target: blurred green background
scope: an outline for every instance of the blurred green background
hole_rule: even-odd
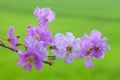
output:
[[[103,36],[106,36],[108,39],[108,45],[112,46],[111,47],[111,50],[106,52],[105,54],[105,58],[99,60],[93,59],[93,61],[95,65],[95,67],[89,69],[85,68],[84,63],[85,59],[81,59],[81,60],[77,59],[71,64],[64,64],[63,60],[57,59],[52,67],[45,64],[44,65],[42,70],[38,71],[34,69],[31,71],[24,71],[22,67],[16,66],[16,64],[18,59],[18,55],[13,52],[0,47],[0,80],[75,80],[73,79],[80,80],[120,80],[120,28],[120,0],[0,0],[0,37],[4,38],[8,37],[6,35],[7,29],[8,31],[9,26],[15,26],[15,33],[22,36],[20,42],[22,42],[26,34],[26,30],[27,28],[30,24],[34,25],[38,25],[36,18],[33,16],[33,12],[35,7],[50,7],[56,14],[56,18],[54,22],[50,23],[50,27],[48,28],[53,32],[53,36],[54,35],[59,32],[61,33],[72,32],[73,32],[76,37],[80,37],[82,36],[84,32],[89,33],[90,33],[90,31],[95,29],[101,31]]]

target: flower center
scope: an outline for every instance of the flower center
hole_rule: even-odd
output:
[[[94,46],[94,47],[86,50],[86,55],[89,55],[93,49],[97,51],[99,50],[99,47]]]
[[[35,34],[34,38],[35,36],[35,39],[40,40],[40,35],[39,34]]]
[[[86,55],[89,55],[91,53],[92,49],[91,47],[91,49],[87,49],[86,51]]]
[[[34,63],[34,56],[32,55],[30,55],[27,59],[28,62],[26,63],[30,64]]]
[[[44,20],[48,22],[48,18],[47,18]]]
[[[72,53],[73,47],[72,43],[71,45],[70,43],[66,48],[67,53]]]
[[[99,47],[97,47],[93,48],[97,51],[99,50]]]

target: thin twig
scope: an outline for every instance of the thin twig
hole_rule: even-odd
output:
[[[27,47],[25,45],[17,43],[16,46],[21,46],[25,47],[25,50],[27,50]]]
[[[42,62],[51,66],[53,63],[54,62],[50,62],[44,61]]]
[[[55,60],[56,58],[56,56],[48,56],[48,60]]]
[[[4,44],[0,44],[0,46],[8,49],[15,52],[19,52],[16,50],[12,49],[12,48],[7,46]]]

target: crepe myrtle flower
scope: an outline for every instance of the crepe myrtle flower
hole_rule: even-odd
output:
[[[37,7],[36,9],[35,7],[34,14],[37,18],[38,20],[38,21],[42,26],[43,28],[43,26],[46,27],[47,27],[49,22],[52,22],[55,18],[55,13],[50,10],[52,9],[48,8],[41,8]]]
[[[73,34],[69,32],[68,33],[67,31],[66,36],[62,34],[60,34],[60,33],[55,35],[54,39],[54,43],[52,44],[51,44],[50,48],[56,57],[61,58],[62,58],[66,57],[65,62],[66,63],[72,63],[74,58],[77,58],[78,57],[80,52],[81,52],[80,42],[80,38],[75,38]]]
[[[45,47],[43,46],[43,42],[41,41],[39,41],[33,38],[28,38],[30,39],[26,39],[29,40],[27,42],[28,46],[27,44],[27,50],[26,50],[23,52],[20,51],[18,52],[19,58],[17,65],[22,66],[24,66],[24,69],[27,70],[31,70],[32,69],[32,65],[34,65],[37,70],[40,70],[42,67],[43,59],[44,61],[47,57],[47,51]]]
[[[7,33],[8,37],[9,37],[8,41],[13,49],[17,51],[18,50],[17,45],[18,40],[19,36],[15,36],[13,32],[14,31],[14,27],[10,27]]]
[[[32,37],[33,37],[37,40],[39,41],[43,41],[44,43],[45,48],[47,45],[53,41],[52,32],[45,28],[46,27],[41,27],[37,26],[39,27],[29,26],[28,30],[26,31],[28,32],[25,40],[27,40],[27,38]]]
[[[86,35],[88,34],[84,34],[84,35],[81,39],[80,45],[81,47],[81,51],[82,49],[80,56],[79,54],[79,58],[83,58],[85,55],[87,57],[85,63],[86,67],[93,67],[94,66],[91,60],[91,58],[97,58],[97,59],[105,57],[104,56],[104,51],[106,51],[110,49],[110,47],[106,45],[107,39],[106,37],[105,37],[101,39],[101,33],[98,31],[95,30],[91,31],[90,36]]]

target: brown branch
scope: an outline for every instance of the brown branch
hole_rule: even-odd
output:
[[[50,62],[44,61],[42,62],[51,66],[53,63],[54,62]]]
[[[27,47],[25,45],[17,43],[16,46],[21,46],[25,47],[25,50],[27,50]]]
[[[19,52],[16,50],[12,49],[12,48],[7,46],[4,44],[0,44],[0,46],[8,49],[15,52]]]
[[[48,60],[55,60],[56,58],[56,56],[48,56]]]

